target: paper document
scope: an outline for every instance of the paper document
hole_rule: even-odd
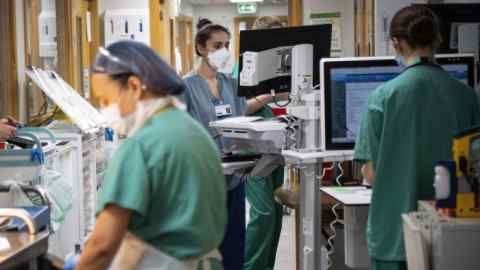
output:
[[[348,205],[369,205],[371,200],[372,189],[368,189],[362,186],[355,187],[322,187],[321,190],[330,196],[334,198],[343,204]]]
[[[221,120],[215,121],[215,123],[247,123],[261,120],[264,118],[260,117],[246,116],[243,116],[239,117],[232,117]]]
[[[0,237],[0,251],[5,251],[10,249],[11,247],[7,238],[3,237]]]

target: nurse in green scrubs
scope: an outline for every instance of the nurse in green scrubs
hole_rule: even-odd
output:
[[[274,193],[276,189],[282,186],[283,180],[283,167],[280,167],[267,177],[249,177],[245,187],[247,199],[250,205],[249,220],[246,231],[246,237],[244,270],[270,270],[274,268],[277,249],[282,227],[283,210],[281,204],[277,203],[274,197]],[[264,16],[257,19],[254,24],[253,29],[257,29],[280,28],[284,26],[279,18],[271,16]],[[272,110],[267,104],[253,115],[265,118],[270,118],[274,117]]]
[[[226,189],[220,157],[215,144],[205,129],[182,110],[174,96],[184,92],[184,85],[181,79],[153,50],[141,43],[130,41],[122,41],[112,44],[106,49],[101,49],[93,69],[92,81],[93,91],[107,109],[103,111],[107,119],[116,121],[116,131],[128,136],[121,144],[110,161],[104,182],[99,194],[96,224],[81,256],[76,269],[108,269],[124,237],[128,232],[153,248],[160,259],[150,257],[145,259],[155,263],[154,269],[182,269],[197,270],[222,269],[221,258],[216,250],[223,238],[227,219],[226,204]],[[153,269],[147,267],[134,269]]]
[[[423,7],[410,6],[399,11],[394,17],[390,26],[390,37],[397,54],[398,62],[405,67],[402,74],[377,89],[370,95],[358,136],[355,151],[355,159],[366,162],[362,169],[364,176],[373,185],[373,191],[367,229],[368,248],[373,270],[389,270],[406,269],[406,262],[401,215],[416,210],[418,200],[434,200],[433,180],[435,163],[440,160],[450,160],[452,156],[452,140],[455,133],[479,123],[480,113],[476,95],[473,89],[451,76],[434,62],[435,49],[440,40],[439,25],[436,17],[430,10]]]

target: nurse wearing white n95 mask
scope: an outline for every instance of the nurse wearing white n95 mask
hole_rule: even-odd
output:
[[[101,100],[102,111],[112,126],[119,133],[127,137],[121,144],[109,162],[104,181],[101,187],[97,204],[97,218],[94,229],[83,251],[76,269],[115,269],[222,270],[221,257],[217,249],[223,237],[226,224],[226,190],[221,161],[215,144],[206,131],[184,111],[178,108],[175,96],[183,93],[185,86],[174,70],[151,49],[142,43],[131,41],[121,41],[112,44],[106,49],[101,49],[92,70],[92,87],[95,96]]]
[[[264,105],[274,101],[274,97],[270,95],[262,95],[249,100],[239,97],[237,93],[238,83],[231,75],[235,60],[229,51],[231,34],[228,29],[221,25],[214,24],[207,19],[201,19],[197,26],[198,30],[195,39],[195,47],[197,56],[201,58],[201,63],[198,68],[184,77],[186,88],[182,96],[187,108],[188,113],[210,131],[211,135],[215,140],[220,151],[229,152],[231,147],[228,140],[222,139],[217,132],[209,127],[210,122],[226,118],[251,114],[261,109]],[[225,238],[220,248],[224,259],[224,266],[226,270],[239,270],[243,268],[245,245],[245,195],[243,179],[242,175],[227,176],[228,196],[228,209],[229,219]],[[276,97],[280,100],[286,99],[285,93]]]

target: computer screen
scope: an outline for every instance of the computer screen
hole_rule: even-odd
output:
[[[397,66],[387,67],[379,67],[349,68],[340,68],[331,70],[331,84],[332,90],[330,98],[332,102],[331,110],[332,128],[332,140],[334,143],[343,142],[353,142],[356,137],[364,108],[366,107],[367,99],[372,91],[382,84],[396,77],[402,71]]]
[[[475,57],[471,54],[444,54],[440,55],[436,55],[436,59],[437,63],[441,65],[445,70],[458,79],[471,87],[475,89],[475,84],[476,80],[475,75],[476,75],[475,68]]]
[[[324,114],[323,129],[325,136],[324,145],[324,149],[329,150],[340,150],[353,149],[363,113],[366,107],[368,97],[377,87],[399,75],[403,71],[395,62],[393,57],[375,57],[371,58],[360,58],[326,59],[322,62],[322,80],[324,83]],[[474,59],[473,55],[466,56],[458,55],[438,55],[436,60],[443,68],[453,76],[472,87],[474,80],[473,76]]]
[[[262,52],[274,49],[279,48],[278,54],[281,67],[270,67],[274,69],[278,68],[282,70],[278,75],[272,78],[265,79],[259,78],[259,84],[255,86],[245,86],[240,84],[240,79],[238,82],[238,95],[249,98],[263,94],[270,94],[272,89],[278,92],[290,92],[291,84],[291,77],[290,73],[291,63],[291,58],[288,54],[288,49],[281,49],[301,44],[313,44],[313,85],[319,84],[319,64],[321,59],[330,56],[331,40],[331,25],[313,25],[311,26],[306,26],[242,31],[240,33],[240,49],[239,70],[243,71],[243,53],[248,52]]]

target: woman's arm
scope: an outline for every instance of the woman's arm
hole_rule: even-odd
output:
[[[269,95],[259,95],[261,96],[257,96],[248,100],[247,101],[247,106],[246,115],[250,115],[258,111],[266,104],[273,102],[273,96]]]
[[[98,215],[94,229],[90,237],[80,258],[79,264],[77,265],[76,270],[86,270],[107,269],[111,263],[115,255],[119,248],[124,236],[127,231],[130,220],[133,211],[110,204]]]
[[[371,161],[368,161],[367,163],[362,166],[361,171],[363,178],[367,180],[368,183],[372,186],[373,186],[375,177],[375,171],[374,169]]]
[[[263,95],[262,95],[249,99],[247,102],[247,108],[246,115],[249,115],[254,113],[258,111],[265,105],[274,102],[274,96],[267,94]],[[275,95],[275,99],[279,101],[281,101],[288,100],[289,96],[289,93],[282,93]]]

